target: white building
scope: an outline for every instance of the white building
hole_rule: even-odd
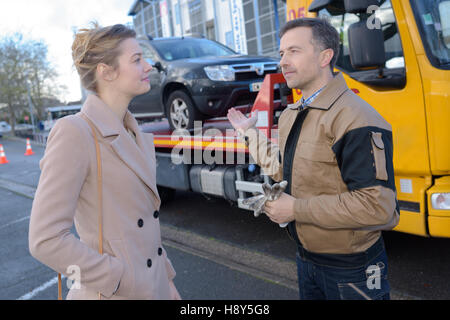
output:
[[[278,35],[279,29],[286,21],[286,3],[281,0],[135,0],[129,12],[133,19],[134,27],[138,35],[147,35],[155,38],[199,34],[222,43],[241,53],[278,57],[278,50],[279,42]]]

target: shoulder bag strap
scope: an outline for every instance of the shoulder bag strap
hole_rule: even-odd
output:
[[[86,116],[82,115],[81,117],[86,120],[91,129],[93,136],[96,150],[97,170],[97,183],[98,205],[99,210],[98,215],[98,226],[99,230],[98,234],[99,252],[101,254],[103,254],[102,223],[103,201],[102,198],[102,169],[100,149],[96,133],[95,132],[95,127],[93,123]],[[62,274],[58,273],[58,300],[62,300],[62,290],[61,275]],[[101,295],[99,291],[98,298],[101,299]]]

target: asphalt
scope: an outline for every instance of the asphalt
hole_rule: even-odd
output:
[[[172,202],[163,204],[161,211],[161,226],[164,245],[177,271],[176,284],[183,299],[297,299],[295,260],[295,245],[287,237],[285,231],[272,223],[264,216],[255,219],[250,213],[232,206],[222,199],[205,199],[200,195],[181,191]],[[28,220],[35,188],[39,180],[39,162],[45,152],[43,147],[32,143],[35,156],[25,157],[25,141],[20,139],[11,140],[2,138],[0,142],[4,147],[9,164],[0,165],[0,299],[56,299],[56,273],[31,257],[28,251]],[[450,239],[432,239],[388,231],[384,236],[389,259],[389,274],[393,299],[450,299],[450,274],[448,267],[450,260]]]
[[[294,274],[289,278],[283,277],[283,263],[272,257],[244,250],[173,227],[169,225],[162,225],[164,236],[163,243],[177,272],[175,283],[183,299],[190,300],[296,300],[298,296]],[[7,152],[7,157],[10,163],[0,168],[0,299],[45,300],[53,300],[57,298],[57,285],[55,272],[32,257],[28,250],[28,228],[33,196],[39,177],[38,163],[44,152],[43,147],[33,146],[34,156],[24,158],[22,154],[21,141],[6,140],[1,142]],[[63,279],[63,295],[67,295],[66,279]],[[278,274],[271,271],[271,266],[277,266]],[[286,262],[292,269],[292,262]],[[265,265],[260,268],[251,265]]]

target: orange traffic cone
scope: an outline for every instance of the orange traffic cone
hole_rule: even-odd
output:
[[[0,164],[5,164],[9,162],[6,158],[4,150],[2,145],[0,143]]]
[[[33,155],[35,153],[32,150],[30,142],[30,140],[28,137],[27,140],[26,151],[24,155],[27,156]]]

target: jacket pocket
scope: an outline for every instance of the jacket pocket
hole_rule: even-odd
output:
[[[124,272],[120,280],[119,288],[115,294],[117,296],[121,296],[129,298],[133,298],[134,294],[135,282],[135,277],[134,268],[126,252],[124,244],[122,240],[109,240],[109,242],[113,255],[121,261],[124,266]]]
[[[300,142],[296,150],[294,161],[295,165],[292,166],[292,187],[291,191],[298,196],[299,193],[306,191],[302,186],[308,186],[307,188],[307,192],[311,192],[316,195],[321,194],[335,193],[340,177],[339,168],[338,168],[335,155],[330,146],[324,143],[320,143]]]
[[[384,288],[380,289],[375,289],[369,290],[366,281],[355,283],[342,283],[338,284],[338,287],[341,300],[383,300],[388,299],[389,291]]]
[[[382,132],[371,132],[371,138],[372,148],[374,160],[374,165],[376,173],[376,180],[383,180],[387,182],[388,178],[386,166],[386,160],[384,144],[382,138]]]
[[[366,277],[363,281],[349,282],[343,282],[337,283],[341,301],[342,300],[383,300],[389,298],[390,290],[390,286],[387,277],[387,272],[384,262],[380,261],[375,264],[368,266],[366,270]]]

